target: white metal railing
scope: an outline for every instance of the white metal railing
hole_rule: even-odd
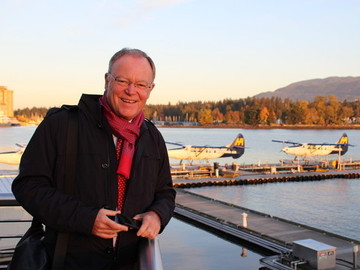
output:
[[[24,217],[27,219],[21,219],[13,216],[8,213],[13,212],[22,213],[22,209],[11,193],[0,193],[0,207],[1,211],[0,220],[0,269],[7,269],[7,266],[11,260],[15,245],[22,236],[23,232],[31,221],[28,217]],[[19,228],[19,232],[15,232],[15,228]],[[9,227],[12,230],[8,230]]]
[[[143,239],[140,246],[139,254],[139,258],[140,270],[163,270],[163,268],[160,249],[159,244],[159,242],[157,238],[153,239]]]

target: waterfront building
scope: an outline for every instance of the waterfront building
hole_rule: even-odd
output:
[[[15,116],[14,115],[13,106],[13,92],[12,90],[8,90],[7,87],[1,86],[0,87],[0,116],[11,117]]]

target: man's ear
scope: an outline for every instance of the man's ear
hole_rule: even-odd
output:
[[[109,81],[108,77],[109,77],[108,73],[105,73],[104,77],[105,79],[105,90],[107,90],[107,85]]]
[[[151,86],[150,91],[152,91],[155,86],[155,83],[152,83]]]

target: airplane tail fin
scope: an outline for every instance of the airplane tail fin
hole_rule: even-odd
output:
[[[237,154],[232,157],[235,158],[233,159],[238,158],[244,154],[245,148],[245,140],[242,134],[240,132],[235,139],[228,147],[233,148],[231,149],[236,150]]]
[[[343,134],[337,142],[339,144],[341,144],[341,149],[340,154],[343,155],[348,151],[349,139],[346,133],[343,133]]]

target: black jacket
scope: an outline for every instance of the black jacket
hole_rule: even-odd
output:
[[[68,117],[68,111],[61,109],[47,116],[37,129],[26,148],[22,158],[18,177],[14,180],[12,188],[15,196],[18,201],[27,211],[46,225],[45,242],[49,250],[53,252],[57,231],[71,232],[65,269],[122,269],[120,265],[126,265],[136,259],[136,249],[140,240],[132,230],[120,233],[118,249],[114,251],[112,239],[107,240],[91,235],[92,227],[99,209],[105,207],[115,210],[117,199],[117,182],[116,174],[117,162],[111,129],[102,114],[98,95],[83,95],[80,100],[78,114],[79,124],[77,172],[74,197],[64,194],[64,177],[65,151]],[[161,231],[166,226],[172,216],[175,205],[175,193],[172,184],[166,147],[163,139],[160,133],[153,124],[145,120],[141,127],[140,135],[136,143],[136,147],[130,179],[128,181],[123,213],[131,217],[150,210],[157,212],[161,218]]]

